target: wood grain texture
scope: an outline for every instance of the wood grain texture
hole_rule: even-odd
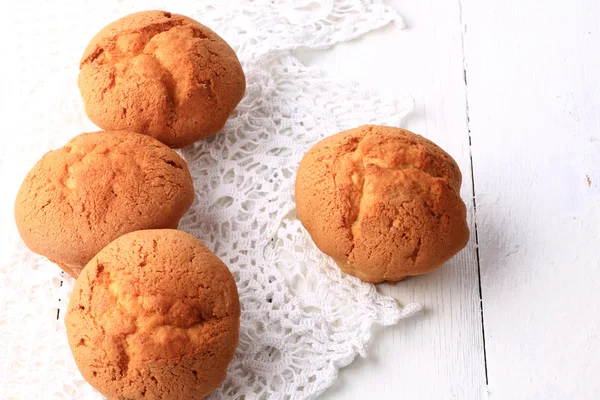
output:
[[[600,3],[594,0],[552,1],[518,0],[500,1],[462,0],[470,123],[474,164],[490,399],[600,399],[600,211],[600,56]]]
[[[485,394],[485,369],[483,351],[480,304],[474,234],[471,171],[467,120],[459,5],[458,1],[423,0],[417,2],[406,0],[390,2],[405,18],[409,29],[403,30],[390,26],[350,43],[345,43],[323,52],[304,52],[297,54],[306,64],[319,66],[338,78],[355,80],[380,92],[400,96],[408,91],[415,97],[416,109],[405,127],[433,140],[449,152],[458,162],[463,172],[462,196],[467,203],[472,236],[468,247],[454,259],[434,273],[400,282],[392,286],[380,285],[379,290],[396,298],[402,304],[417,301],[425,306],[426,312],[396,326],[377,330],[367,358],[358,360],[341,371],[337,383],[323,395],[323,399],[366,399],[375,395],[378,399],[481,399]]]

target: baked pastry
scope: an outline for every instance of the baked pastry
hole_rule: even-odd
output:
[[[194,400],[203,398],[219,387],[226,377],[226,370],[234,355],[239,339],[240,305],[235,282],[228,268],[196,238],[184,232],[176,230],[145,230],[128,233],[109,244],[86,265],[75,285],[68,307],[65,322],[69,344],[77,365],[83,376],[92,386],[110,399],[161,399]]]
[[[342,270],[367,282],[397,281],[409,276],[426,273],[440,266],[466,245],[469,235],[466,219],[466,208],[460,197],[461,173],[455,161],[434,143],[414,133],[398,128],[371,125],[345,131],[326,138],[309,150],[301,162],[298,170],[295,189],[298,217],[318,247],[334,259]]]
[[[164,228],[176,228],[180,219],[191,205],[194,197],[193,182],[185,162],[175,151],[151,137],[131,132],[96,132],[78,135],[61,148],[46,153],[27,175],[17,195],[15,207],[15,220],[21,236],[31,250],[47,257],[75,278],[96,253],[113,240],[125,233],[141,229]]]
[[[228,117],[245,94],[245,75],[233,49],[213,31],[188,17],[163,11],[143,11],[126,16],[106,26],[91,40],[84,53],[80,63],[79,87],[84,101],[87,115],[97,125],[106,130],[128,130],[147,134],[174,148],[180,148],[191,144],[222,129]]]

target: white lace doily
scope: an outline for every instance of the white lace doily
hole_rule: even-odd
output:
[[[319,139],[340,130],[367,123],[398,125],[413,106],[409,97],[400,100],[384,99],[353,84],[334,82],[319,71],[304,66],[291,54],[296,47],[323,48],[353,38],[391,22],[402,25],[394,11],[377,1],[256,0],[227,2],[227,7],[217,8],[204,1],[144,4],[145,8],[165,9],[193,17],[216,31],[237,49],[247,77],[247,94],[221,133],[182,151],[194,178],[196,201],[179,226],[202,240],[230,267],[237,281],[242,307],[240,343],[225,383],[210,399],[312,399],[324,391],[336,379],[338,369],[350,363],[358,353],[364,355],[373,324],[390,325],[419,311],[418,304],[401,308],[393,299],[379,294],[373,286],[343,273],[316,248],[295,216],[293,188],[296,170],[303,153]],[[52,3],[36,3],[35,10],[28,9],[26,1],[11,7],[11,36],[16,38],[8,47],[15,60],[7,67],[10,81],[2,82],[2,92],[12,94],[6,103],[7,119],[0,155],[1,179],[5,186],[1,218],[2,230],[0,322],[0,398],[5,399],[89,399],[102,397],[81,378],[68,348],[63,319],[73,280],[64,276],[56,266],[27,250],[20,240],[12,218],[13,201],[24,175],[45,151],[63,145],[72,135],[97,129],[86,119],[77,87],[78,61],[89,38],[106,23],[140,9],[134,2],[73,1],[58,8]]]

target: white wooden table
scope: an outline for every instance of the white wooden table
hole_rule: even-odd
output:
[[[359,359],[341,371],[337,383],[324,394],[323,399],[544,399],[600,399],[600,0],[388,0],[406,19],[408,28],[400,31],[392,25],[354,41],[325,51],[304,51],[297,54],[306,64],[320,66],[339,78],[352,80],[386,93],[401,95],[407,92],[415,97],[416,109],[405,126],[435,141],[455,157],[463,172],[462,194],[467,204],[472,239],[464,251],[442,268],[431,274],[378,288],[404,304],[415,301],[424,304],[425,312],[393,327],[376,330],[367,359]]]
[[[367,359],[359,359],[342,371],[336,385],[326,392],[324,399],[600,399],[600,2],[592,0],[506,0],[390,0],[407,21],[408,29],[401,31],[391,26],[360,39],[322,52],[306,52],[298,55],[309,65],[317,65],[342,78],[353,79],[387,93],[411,92],[418,106],[406,127],[437,142],[455,157],[464,173],[462,194],[467,204],[472,235],[468,247],[456,258],[435,273],[379,288],[402,302],[420,301],[426,308],[426,312],[395,327],[377,331]]]

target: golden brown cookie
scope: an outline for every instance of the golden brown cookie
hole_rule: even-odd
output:
[[[15,206],[15,220],[21,236],[31,250],[47,257],[75,277],[96,253],[113,240],[125,233],[141,229],[176,228],[180,219],[193,202],[194,192],[192,179],[185,162],[175,151],[151,137],[131,132],[97,132],[78,135],[61,148],[45,154],[27,175],[18,193]]]
[[[65,320],[69,344],[78,367],[85,379],[94,387],[110,399],[161,399],[194,400],[203,398],[219,387],[225,378],[227,368],[235,353],[239,336],[240,305],[235,282],[228,268],[196,238],[179,230],[147,230],[128,233],[109,244],[86,265],[76,283],[69,303]]]
[[[319,142],[307,152],[300,164],[295,187],[298,217],[318,247],[333,258],[342,270],[367,282],[397,281],[409,276],[427,273],[440,266],[465,246],[470,234],[466,222],[466,208],[460,197],[461,173],[455,161],[434,143],[414,133],[398,128],[371,125],[348,130],[329,137]]]
[[[129,130],[147,134],[174,148],[181,148],[221,130],[230,115],[245,93],[245,75],[233,49],[213,31],[188,17],[163,11],[143,11],[126,16],[106,26],[90,42],[83,55],[80,65],[79,85],[88,117],[96,124],[106,130]]]

